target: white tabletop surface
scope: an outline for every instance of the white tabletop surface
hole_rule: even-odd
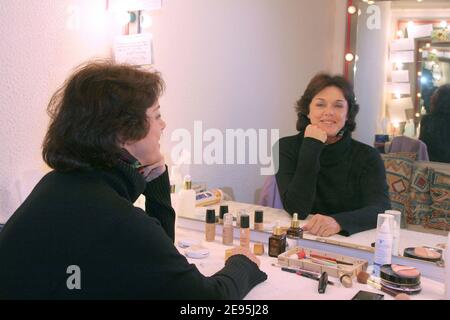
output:
[[[325,294],[320,294],[317,292],[318,282],[316,281],[283,271],[279,268],[272,266],[272,263],[276,263],[278,259],[267,256],[268,249],[266,244],[264,256],[259,256],[261,263],[261,269],[268,274],[268,279],[251,290],[245,299],[252,300],[295,300],[299,299],[304,300],[349,300],[360,290],[369,291],[384,294],[384,300],[392,300],[392,297],[369,286],[357,283],[354,278],[352,288],[346,288],[342,286],[337,278],[330,277],[329,280],[335,282],[335,285],[328,285]],[[221,236],[216,235],[216,241],[207,243],[204,239],[204,233],[197,231],[181,228],[177,228],[176,233],[176,244],[179,251],[184,254],[185,249],[181,248],[177,245],[179,240],[194,239],[201,241],[203,246],[209,250],[210,254],[207,258],[201,259],[197,259],[187,258],[189,262],[195,264],[202,274],[209,276],[220,270],[224,265],[225,250],[231,247],[223,245]],[[444,287],[441,283],[422,277],[421,280],[422,290],[420,294],[410,296],[411,300],[423,299],[432,300],[443,299],[444,291]],[[238,239],[234,239],[234,244],[238,245]],[[252,242],[250,247],[253,248]]]

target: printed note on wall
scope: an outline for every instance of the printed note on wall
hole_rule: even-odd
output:
[[[414,39],[410,38],[404,38],[402,39],[396,39],[391,41],[390,50],[393,51],[397,51],[414,50]]]
[[[152,47],[151,43],[152,39],[150,34],[134,34],[132,35],[123,35],[115,37],[114,50],[114,54],[115,62],[120,63],[126,63],[134,65],[150,65],[152,62]]]
[[[408,38],[412,38],[413,39],[415,38],[430,37],[433,31],[433,25],[431,24],[427,24],[425,25],[413,25],[408,27],[407,30],[408,34]]]

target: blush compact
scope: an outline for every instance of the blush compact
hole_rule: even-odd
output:
[[[437,248],[428,247],[422,246],[424,247],[410,247],[405,249],[404,252],[404,256],[407,257],[433,262],[437,262],[441,260],[442,258],[442,250],[436,249]]]
[[[381,284],[386,287],[394,290],[400,293],[415,294],[421,292],[420,279],[420,272],[415,268],[402,265],[394,264],[388,264],[382,266],[380,270]]]

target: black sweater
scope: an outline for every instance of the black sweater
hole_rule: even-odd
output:
[[[333,144],[327,145],[314,138],[304,138],[303,133],[283,138],[279,142],[279,169],[276,175],[277,183],[284,208],[291,214],[295,212],[303,219],[310,214],[318,213],[331,216],[340,224],[342,235],[349,235],[376,227],[378,213],[382,213],[390,207],[390,203],[384,165],[377,150],[369,146],[354,140],[347,134],[340,140]]]
[[[430,161],[434,161],[446,163],[450,163],[450,114],[430,114],[428,115],[424,115],[421,120],[419,139],[423,141],[427,146]]]
[[[8,221],[0,234],[0,298],[7,299],[199,299],[241,299],[256,285],[268,277],[259,269],[256,264],[243,255],[237,255],[228,259],[224,268],[211,277],[204,277],[173,245],[175,215],[170,203],[168,171],[148,184],[137,171],[122,162],[116,168],[109,170],[95,170],[64,173],[54,171],[48,174],[39,182],[30,195]],[[67,268],[72,265],[80,266],[81,274],[81,289],[68,290],[66,282],[73,272],[67,273]],[[146,212],[132,205],[142,192],[146,198]]]

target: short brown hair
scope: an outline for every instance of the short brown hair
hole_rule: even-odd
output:
[[[136,141],[145,137],[149,129],[146,113],[147,109],[155,103],[164,90],[164,83],[159,73],[154,73],[138,70],[135,66],[115,64],[109,60],[96,60],[80,65],[52,97],[48,105],[47,110],[51,120],[43,144],[43,159],[53,169],[65,171],[83,168],[103,168],[113,166],[117,161],[121,149],[120,144],[126,141]]]
[[[309,83],[302,97],[298,100],[296,105],[297,119],[296,129],[299,131],[305,131],[306,126],[310,124],[310,121],[308,117],[310,104],[313,98],[321,91],[327,87],[333,86],[339,88],[342,92],[348,104],[348,112],[347,116],[348,118],[343,129],[350,132],[355,130],[356,126],[355,118],[359,110],[359,106],[356,102],[353,86],[350,82],[341,76],[333,76],[324,73],[320,73],[313,77]]]

